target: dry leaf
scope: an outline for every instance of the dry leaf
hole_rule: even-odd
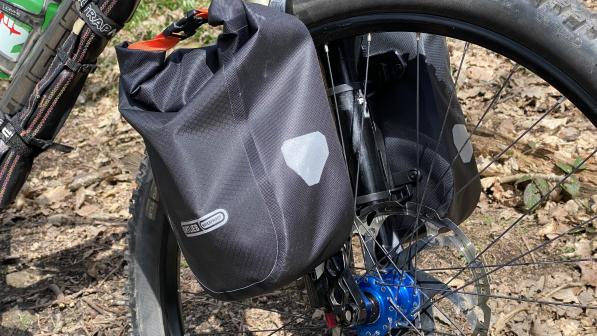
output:
[[[559,301],[566,303],[578,303],[578,299],[577,295],[579,290],[576,288],[565,288],[563,289],[558,291],[552,295],[552,298]]]
[[[490,189],[498,179],[498,177],[486,177],[481,179],[481,185],[484,190]]]
[[[581,240],[575,243],[574,245],[575,251],[575,255],[582,258],[587,258],[591,257],[592,253],[592,246],[591,241],[584,239],[586,240]]]
[[[539,99],[542,98],[545,94],[545,87],[541,86],[528,86],[521,92],[524,97]]]
[[[568,118],[546,118],[541,122],[541,126],[548,129],[549,130],[555,130],[567,124],[568,120]]]
[[[84,205],[84,206],[77,210],[76,213],[78,215],[82,217],[90,217],[98,213],[100,209],[97,205]]]
[[[597,287],[597,264],[594,262],[581,262],[579,264],[581,271],[581,280],[587,284],[593,287]]]
[[[61,185],[57,187],[56,187],[45,192],[39,197],[43,199],[43,201],[44,201],[51,204],[59,202],[64,200],[70,193],[71,192],[67,190],[65,186]]]

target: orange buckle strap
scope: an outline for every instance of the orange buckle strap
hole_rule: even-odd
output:
[[[182,40],[194,35],[200,26],[207,22],[208,16],[208,10],[206,9],[190,10],[184,18],[173,23],[169,26],[161,33],[157,35],[151,40],[141,41],[133,43],[128,46],[129,49],[149,51],[166,51],[173,48]]]

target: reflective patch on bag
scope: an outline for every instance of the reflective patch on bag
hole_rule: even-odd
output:
[[[473,147],[470,141],[470,137],[465,125],[461,124],[456,124],[453,128],[453,137],[455,148],[461,152],[459,154],[461,159],[464,163],[468,163],[472,161],[473,155]]]
[[[283,144],[281,148],[286,165],[300,176],[309,187],[319,183],[326,163],[329,156],[329,151],[326,137],[320,132],[315,132],[287,140]]]
[[[218,209],[198,219],[190,221],[180,222],[184,233],[188,237],[193,237],[205,234],[215,230],[221,227],[227,223],[229,218],[228,213],[225,209]]]

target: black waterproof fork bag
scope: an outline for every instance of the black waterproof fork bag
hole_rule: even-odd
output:
[[[202,286],[215,297],[234,300],[261,294],[289,283],[313,269],[324,260],[339,250],[350,234],[353,215],[353,199],[348,172],[326,94],[315,48],[307,28],[296,18],[263,6],[234,1],[214,0],[209,10],[209,24],[224,26],[215,46],[193,49],[179,49],[168,55],[162,51],[134,50],[126,43],[116,48],[121,71],[120,90],[120,111],[144,138],[161,200],[185,258]]]
[[[481,191],[480,180],[472,144],[451,72],[448,48],[445,37],[422,33],[417,48],[417,34],[407,32],[384,32],[375,34],[369,50],[371,72],[377,81],[368,100],[374,119],[384,135],[384,143],[390,170],[394,175],[419,166],[422,175],[421,186],[415,199],[434,211],[442,218],[448,218],[457,223],[461,223],[472,214],[478,203]],[[390,75],[381,76],[388,82],[383,83],[374,75],[385,69],[397,69],[403,69],[398,80],[392,80]],[[361,49],[364,58],[367,48],[362,42]],[[410,233],[410,225],[401,225]],[[416,104],[420,104],[418,116]],[[420,120],[417,127],[417,116]]]

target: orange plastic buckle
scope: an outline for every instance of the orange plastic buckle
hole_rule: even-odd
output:
[[[150,51],[166,51],[175,47],[180,41],[193,35],[198,27],[207,22],[208,16],[208,9],[203,8],[203,9],[194,10],[187,13],[186,17],[170,25],[161,33],[157,35],[152,39],[133,43],[128,46],[128,49]],[[197,19],[201,19],[198,22]]]

